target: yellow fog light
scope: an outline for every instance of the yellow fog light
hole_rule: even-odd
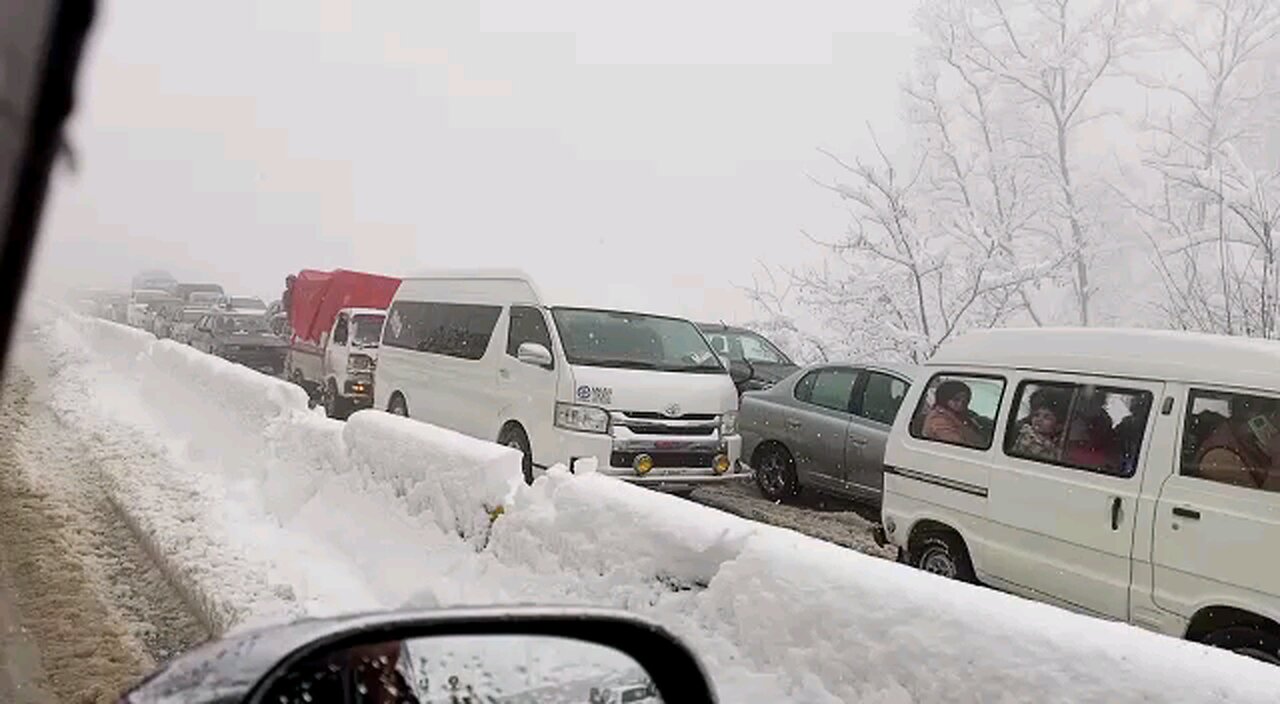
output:
[[[649,455],[643,453],[636,456],[633,462],[633,467],[638,475],[645,475],[653,468],[654,464],[653,458]]]
[[[728,471],[731,467],[731,463],[729,457],[724,454],[719,454],[714,458],[713,465],[713,469],[716,474],[722,474]]]

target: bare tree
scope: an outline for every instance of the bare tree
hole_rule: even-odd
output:
[[[1255,167],[1241,154],[1265,152],[1265,137],[1274,118],[1276,87],[1264,69],[1267,58],[1274,58],[1280,33],[1280,6],[1269,0],[1199,0],[1188,13],[1173,16],[1157,31],[1160,46],[1184,70],[1175,78],[1137,74],[1138,83],[1169,99],[1169,106],[1157,117],[1150,117],[1144,125],[1152,138],[1144,162],[1158,183],[1154,196],[1127,196],[1139,218],[1137,223],[1152,244],[1153,261],[1167,294],[1162,308],[1169,325],[1184,329],[1268,337],[1280,336],[1277,326],[1278,263],[1274,234],[1280,213],[1280,173],[1272,163]]]

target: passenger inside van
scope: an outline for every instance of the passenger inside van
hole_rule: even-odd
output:
[[[1060,459],[1062,446],[1062,431],[1066,414],[1067,400],[1060,391],[1049,388],[1042,388],[1035,391],[1030,398],[1030,413],[1018,423],[1018,431],[1012,450],[1017,455],[1034,459],[1041,459],[1053,461]]]
[[[1215,482],[1274,491],[1280,490],[1280,430],[1280,405],[1273,399],[1252,396],[1232,395],[1229,401],[1230,416],[1208,434],[1195,452],[1189,473]]]
[[[934,393],[934,402],[925,415],[921,432],[925,438],[972,447],[982,447],[987,445],[986,435],[975,421],[968,407],[972,394],[968,386],[963,381],[947,380],[938,385]]]

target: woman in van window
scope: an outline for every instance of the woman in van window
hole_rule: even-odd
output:
[[[1032,394],[1030,400],[1030,414],[1021,422],[1013,448],[1014,454],[1029,458],[1055,461],[1060,458],[1061,448],[1061,434],[1064,416],[1062,399],[1060,395],[1048,389],[1041,388]]]
[[[954,380],[941,382],[935,391],[935,402],[926,414],[921,433],[928,439],[974,447],[980,447],[986,444],[984,435],[973,421],[968,407],[971,397],[971,391],[965,383]]]
[[[1250,427],[1250,421],[1265,427],[1257,418],[1263,419],[1273,428],[1280,428],[1280,410],[1273,401],[1252,397],[1238,397],[1231,398],[1231,417],[1210,433],[1197,452],[1194,463],[1198,476],[1216,482],[1280,492],[1280,432],[1273,432],[1267,438]]]

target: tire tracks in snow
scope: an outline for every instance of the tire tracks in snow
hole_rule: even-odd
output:
[[[182,601],[102,488],[101,461],[87,441],[62,426],[41,397],[37,380],[18,365],[9,368],[0,397],[0,536],[0,567],[13,587],[16,610],[25,630],[33,636],[50,688],[62,702],[110,701],[158,663],[204,639],[208,632]]]

